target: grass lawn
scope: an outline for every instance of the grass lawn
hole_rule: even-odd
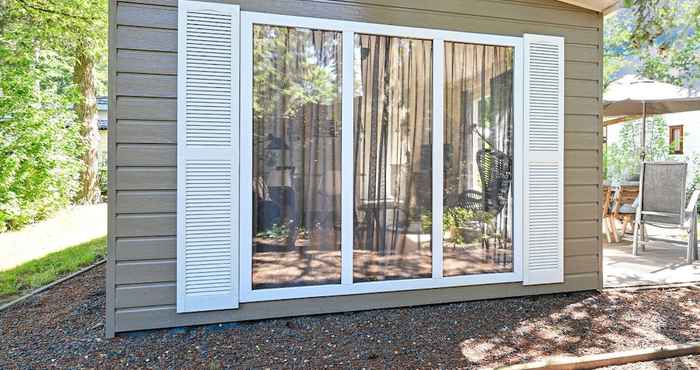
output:
[[[43,286],[93,263],[106,256],[106,237],[101,237],[45,256],[28,262],[6,271],[0,271],[0,301]]]

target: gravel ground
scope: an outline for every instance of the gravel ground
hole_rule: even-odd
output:
[[[110,340],[104,339],[104,267],[99,267],[12,308],[0,313],[0,368],[122,368],[126,367],[177,368],[268,367],[349,368],[489,367],[535,360],[552,355],[578,355],[607,352],[694,341],[700,339],[700,290],[688,288],[629,292],[582,293],[483,301],[454,304],[260,321],[130,333]],[[691,366],[696,356],[650,364],[634,364],[630,369],[658,368],[662,366]]]

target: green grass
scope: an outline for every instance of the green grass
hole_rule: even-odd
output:
[[[6,271],[0,271],[0,300],[10,297],[44,286],[97,261],[106,256],[106,237],[101,237],[45,256],[28,262]]]

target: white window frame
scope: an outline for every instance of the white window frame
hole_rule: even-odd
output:
[[[523,257],[524,243],[522,225],[523,218],[524,122],[523,110],[524,98],[524,59],[523,38],[506,36],[471,33],[315,18],[290,16],[243,11],[241,15],[240,132],[240,215],[252,215],[252,128],[253,73],[252,42],[254,24],[306,28],[342,32],[342,81],[341,190],[341,284],[258,289],[252,290],[252,217],[240,217],[240,302],[248,302],[399,291],[502,283],[523,282]],[[432,249],[432,277],[398,280],[353,283],[353,145],[354,33],[372,34],[429,40],[433,41],[433,131],[432,162],[433,166],[432,197],[433,220],[431,241]],[[514,48],[514,173],[513,252],[513,271],[509,272],[443,277],[442,213],[443,197],[443,166],[444,42],[457,42],[488,45],[509,46]]]

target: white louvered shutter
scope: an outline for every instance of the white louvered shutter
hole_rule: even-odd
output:
[[[525,56],[525,151],[525,223],[524,284],[528,285],[564,282],[563,235],[564,133],[564,39],[560,37],[533,35],[528,34],[524,36]]]
[[[239,114],[238,110],[239,80],[238,58],[239,42],[239,6],[233,5],[181,0],[179,4],[178,30],[178,117],[177,220],[177,312],[189,312],[238,308],[238,162]]]

